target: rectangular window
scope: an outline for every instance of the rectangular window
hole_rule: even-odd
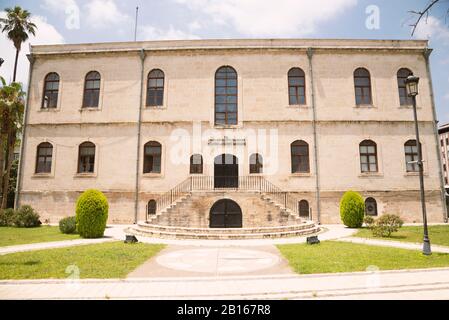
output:
[[[419,171],[419,167],[417,162],[418,158],[418,149],[416,145],[416,141],[412,140],[409,140],[405,145],[405,151],[406,171],[409,172],[417,172]]]
[[[51,144],[47,143],[44,143],[38,146],[36,162],[36,173],[51,173],[52,157],[53,148]]]
[[[377,157],[377,147],[374,143],[370,142],[365,142],[367,143],[362,143],[360,146],[360,156],[361,168],[361,172],[378,172]]]
[[[79,164],[78,173],[94,173],[95,157],[95,146],[80,146],[79,153],[80,153],[79,158]]]

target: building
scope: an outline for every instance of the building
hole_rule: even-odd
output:
[[[449,157],[449,124],[445,124],[441,126],[440,126],[438,130],[441,150],[441,156],[443,168],[443,175],[444,179],[445,189],[449,189],[449,174],[448,170],[449,162],[448,155]]]
[[[359,191],[366,200],[366,213],[370,215],[393,213],[401,215],[406,222],[418,222],[422,220],[416,159],[417,155],[412,109],[405,91],[404,79],[412,73],[420,77],[420,93],[417,98],[423,152],[428,216],[431,222],[446,222],[446,215],[438,140],[428,60],[431,50],[424,41],[368,40],[197,40],[33,46],[30,53],[31,73],[17,205],[30,204],[45,218],[52,222],[74,213],[76,199],[83,190],[94,188],[102,190],[110,201],[110,222],[125,223],[144,221],[172,226],[195,227],[252,227],[286,225],[298,221],[297,217],[323,223],[340,223],[339,202],[345,190]]]

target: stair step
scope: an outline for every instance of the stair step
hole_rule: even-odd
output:
[[[259,233],[200,233],[178,232],[168,232],[153,230],[143,230],[139,228],[131,228],[127,230],[130,233],[140,236],[154,237],[166,239],[186,239],[209,240],[227,240],[250,239],[268,239],[292,237],[305,236],[315,234],[321,231],[319,227],[315,226],[311,228],[298,230],[273,232]]]
[[[300,224],[283,226],[267,227],[243,228],[201,228],[168,226],[149,224],[142,222],[137,223],[137,228],[141,230],[164,232],[198,234],[210,233],[219,234],[243,234],[270,233],[285,232],[303,230],[312,228],[316,227],[315,223],[311,222],[305,222]]]

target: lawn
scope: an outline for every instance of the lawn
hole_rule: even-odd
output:
[[[374,266],[382,270],[409,269],[441,267],[449,267],[449,254],[434,253],[430,256],[425,256],[418,250],[410,250],[388,247],[384,247],[333,241],[324,241],[319,244],[315,245],[300,244],[282,245],[277,246],[284,257],[288,260],[290,265],[295,272],[302,274],[347,272],[366,271],[368,267]]]
[[[380,239],[387,240],[392,240],[418,243],[422,243],[423,239],[423,226],[405,226],[401,228],[400,227],[399,231],[392,234],[391,237],[387,238],[374,237],[368,229],[364,228],[360,229],[353,237],[370,238]],[[432,244],[449,246],[449,225],[433,225],[428,227],[429,237]]]
[[[166,246],[162,245],[137,243],[138,244],[127,244],[117,241],[98,244],[77,246],[71,247],[9,254],[0,256],[0,279],[44,279],[57,278],[62,279],[66,278],[71,279],[79,274],[79,278],[124,278],[132,271],[141,264],[156,254]]]
[[[72,235],[62,234],[57,226],[42,226],[35,228],[26,228],[4,227],[0,227],[0,247],[7,246],[35,243],[42,242],[46,242],[67,240],[80,239],[79,235]]]

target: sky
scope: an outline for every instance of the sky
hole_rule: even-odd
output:
[[[18,80],[26,84],[28,76],[28,63],[25,56],[29,51],[29,44],[48,44],[128,41],[134,40],[134,33],[136,6],[139,6],[137,40],[205,39],[230,38],[297,38],[414,39],[427,39],[434,50],[431,57],[431,66],[438,120],[440,124],[449,122],[449,18],[446,14],[449,4],[449,0],[442,0],[433,8],[428,17],[424,19],[412,38],[410,25],[417,19],[410,11],[421,11],[429,0],[229,0],[50,0],[18,1],[0,0],[0,16],[4,16],[4,8],[19,5],[33,13],[33,21],[38,25],[38,33],[23,45],[18,68]],[[6,61],[0,69],[0,75],[7,80],[11,80],[14,61],[15,50],[11,42],[6,39],[4,34],[0,34],[0,56]]]

